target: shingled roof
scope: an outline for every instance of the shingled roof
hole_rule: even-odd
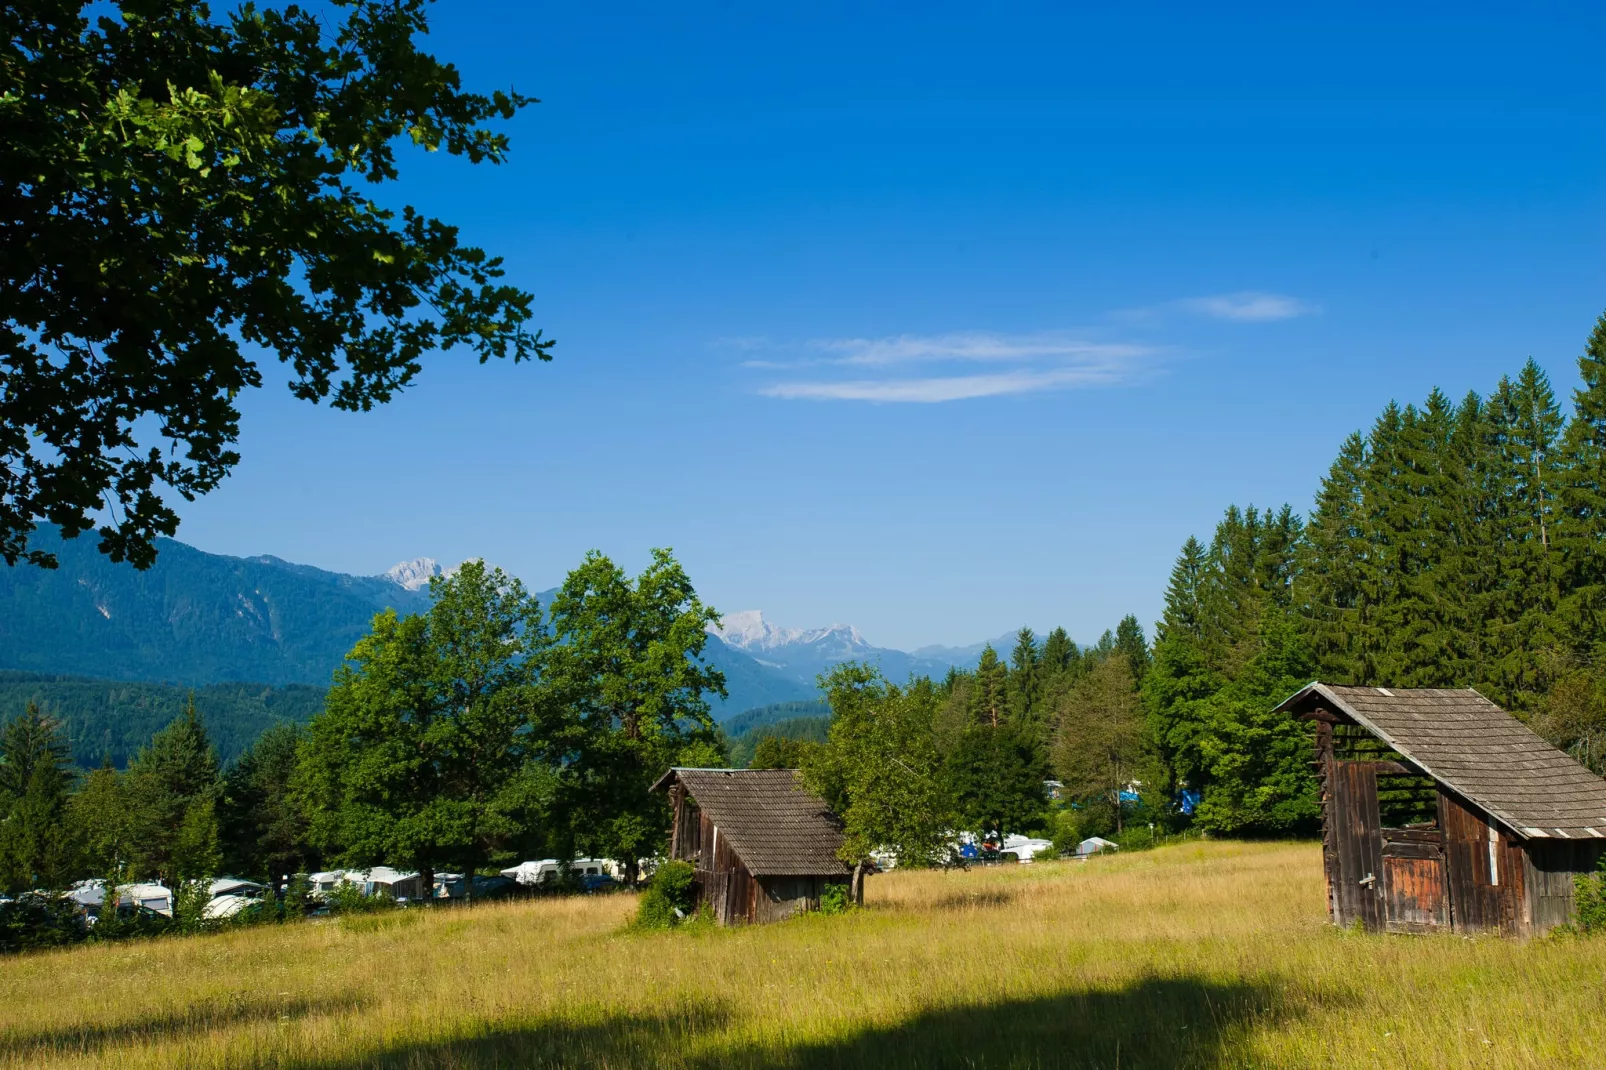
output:
[[[1316,681],[1283,702],[1276,710],[1305,712],[1322,704],[1353,719],[1417,766],[1524,837],[1606,839],[1606,782],[1473,689],[1408,689],[1324,685]]]
[[[699,769],[675,767],[666,772],[654,786],[654,790],[667,790],[676,780],[683,785],[754,876],[811,876],[847,874],[848,869],[836,855],[843,842],[839,823],[823,800],[802,787],[794,770]]]

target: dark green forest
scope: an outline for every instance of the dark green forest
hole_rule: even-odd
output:
[[[109,759],[114,766],[124,769],[136,751],[183,711],[192,694],[221,761],[231,762],[271,725],[287,722],[305,724],[322,708],[327,688],[306,685],[218,684],[191,689],[175,685],[101,680],[83,677],[0,671],[0,711],[20,713],[31,702],[60,722],[75,765],[90,769]]]

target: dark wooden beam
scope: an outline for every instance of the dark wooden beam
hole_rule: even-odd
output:
[[[1348,723],[1348,718],[1335,714],[1324,708],[1314,708],[1298,715],[1298,719],[1314,721],[1331,725]]]

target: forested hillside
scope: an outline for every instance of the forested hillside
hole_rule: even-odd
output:
[[[737,767],[748,767],[760,740],[770,738],[798,741],[823,742],[826,738],[830,716],[829,708],[822,700],[777,703],[749,710],[726,721],[721,725],[728,741],[730,764]]]
[[[180,682],[190,686],[237,681],[327,685],[334,668],[368,629],[374,614],[388,607],[410,613],[428,606],[428,590],[409,590],[382,577],[360,577],[328,572],[267,557],[239,558],[205,553],[180,542],[162,538],[156,563],[146,572],[112,562],[97,551],[94,538],[65,540],[41,531],[34,541],[58,555],[59,569],[49,570],[23,564],[0,570],[0,668],[131,680]]]
[[[101,680],[79,677],[0,671],[0,723],[21,712],[33,701],[46,715],[60,722],[75,765],[91,769],[109,758],[119,769],[163,727],[180,715],[192,691],[177,685]],[[195,706],[222,761],[232,761],[269,727],[283,722],[306,723],[323,707],[325,688],[304,685],[216,684],[193,690]]]

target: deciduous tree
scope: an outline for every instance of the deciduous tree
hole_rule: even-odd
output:
[[[655,549],[652,563],[633,580],[608,558],[594,550],[565,580],[550,605],[554,641],[548,660],[546,684],[552,718],[544,730],[554,768],[561,770],[563,797],[574,842],[588,851],[621,860],[633,881],[638,857],[662,841],[669,821],[666,801],[649,791],[652,783],[671,765],[720,765],[726,760],[711,718],[708,696],[725,694],[723,674],[702,660],[709,624],[718,622],[718,613],[701,602],[686,574],[669,549]]]
[[[76,536],[105,508],[99,546],[114,559],[149,566],[158,534],[173,534],[179,520],[166,496],[190,498],[212,491],[238,462],[239,396],[264,382],[257,353],[288,364],[295,397],[365,411],[409,385],[432,350],[467,345],[479,358],[548,359],[550,343],[528,329],[532,296],[502,282],[501,261],[461,242],[456,228],[404,206],[399,213],[364,188],[397,179],[400,143],[495,164],[508,154],[507,136],[486,127],[532,101],[515,93],[465,93],[458,71],[417,47],[427,29],[426,0],[334,0],[327,10],[289,5],[243,6],[220,18],[195,0],[49,0],[0,7],[0,458],[0,558],[53,564],[50,553],[29,546],[28,535],[42,521]]]

